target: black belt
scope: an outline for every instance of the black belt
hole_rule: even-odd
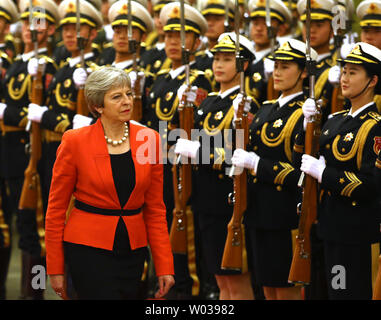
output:
[[[75,206],[77,209],[91,213],[114,216],[128,216],[135,215],[141,212],[142,208],[127,210],[123,209],[108,209],[98,208],[87,204],[80,201],[76,199],[75,202]]]

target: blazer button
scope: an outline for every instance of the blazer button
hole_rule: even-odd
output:
[[[277,191],[281,191],[282,189],[283,188],[279,185],[276,187]]]
[[[352,206],[356,206],[357,204],[357,202],[356,201],[352,201]]]

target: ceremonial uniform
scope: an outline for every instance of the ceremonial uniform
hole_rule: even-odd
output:
[[[381,128],[380,123],[381,117],[377,112],[376,104],[371,102],[354,110],[346,110],[332,114],[322,128],[319,144],[320,160],[315,160],[325,164],[322,168],[320,174],[321,180],[318,213],[317,235],[324,241],[325,270],[328,286],[328,295],[330,299],[372,299],[372,283],[375,279],[377,260],[379,255],[380,227],[381,213],[377,183],[373,176],[376,159],[380,149]],[[350,64],[362,65],[369,63],[363,68],[370,68],[379,70],[381,61],[381,51],[374,47],[365,43],[358,43],[347,57],[343,61]],[[334,276],[338,273],[334,269],[338,267],[345,269],[345,289],[341,286],[335,286]],[[296,145],[302,145],[303,138],[301,134]],[[303,152],[302,148],[296,146],[295,151]],[[376,92],[380,92],[380,86],[378,82]]]

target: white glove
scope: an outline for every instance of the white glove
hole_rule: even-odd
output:
[[[331,67],[329,71],[328,78],[329,82],[333,85],[338,85],[340,83],[341,69],[338,65]]]
[[[84,86],[87,79],[88,75],[85,69],[83,68],[77,68],[73,73],[73,80],[76,86],[79,87]]]
[[[234,151],[231,161],[234,166],[254,170],[255,174],[257,171],[257,169],[260,158],[256,153],[252,152],[248,152],[244,150],[239,148]]]
[[[355,43],[343,43],[340,50],[340,54],[342,59],[345,59],[352,50],[354,47]]]
[[[301,171],[302,171],[314,178],[318,180],[319,183],[321,183],[323,173],[326,167],[325,160],[324,156],[320,156],[319,160],[309,155],[305,154],[303,154],[302,158]]]
[[[177,92],[177,94],[179,101],[183,101],[182,100],[185,93],[187,101],[189,103],[194,103],[197,97],[197,91],[198,87],[196,86],[192,86],[189,91],[186,92],[187,86],[188,85],[184,84],[180,86]]]
[[[132,89],[135,88],[135,85],[136,81],[138,75],[140,79],[140,91],[142,92],[144,86],[145,80],[145,76],[144,72],[140,71],[137,74],[135,71],[131,71],[129,74],[129,75],[131,82],[131,87]]]
[[[195,159],[199,148],[200,148],[200,142],[198,141],[193,141],[186,139],[179,138],[177,141],[174,152],[183,156],[193,159]]]
[[[46,62],[44,58],[36,59],[38,58],[31,58],[28,62],[27,68],[28,72],[31,76],[36,76],[37,74],[39,65],[41,65],[41,72],[44,73],[46,66]]]
[[[0,103],[0,120],[2,120],[4,116],[5,108],[6,110],[7,105],[3,103]]]
[[[308,98],[304,103],[302,107],[303,114],[304,116],[304,120],[303,124],[304,130],[306,130],[308,119],[316,113],[316,104],[314,100],[310,98]]]
[[[30,103],[28,109],[28,120],[40,123],[43,115],[48,109],[48,107],[44,106],[40,106],[36,104],[32,103]]]
[[[274,61],[267,58],[264,58],[264,72],[266,80],[268,80],[270,76],[272,76],[274,70],[274,66],[275,62]]]
[[[85,116],[78,114],[76,114],[73,119],[73,129],[77,129],[82,127],[89,126],[91,123],[93,119],[90,117]]]

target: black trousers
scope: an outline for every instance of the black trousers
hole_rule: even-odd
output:
[[[127,231],[121,218],[118,224],[114,246],[112,251],[66,242],[64,241],[65,259],[75,292],[79,300],[132,300],[140,298],[141,279],[144,268],[144,263],[147,257],[147,247],[139,248],[135,250],[130,250]],[[128,247],[117,245],[123,237],[127,242],[123,241],[123,244],[128,244]]]

